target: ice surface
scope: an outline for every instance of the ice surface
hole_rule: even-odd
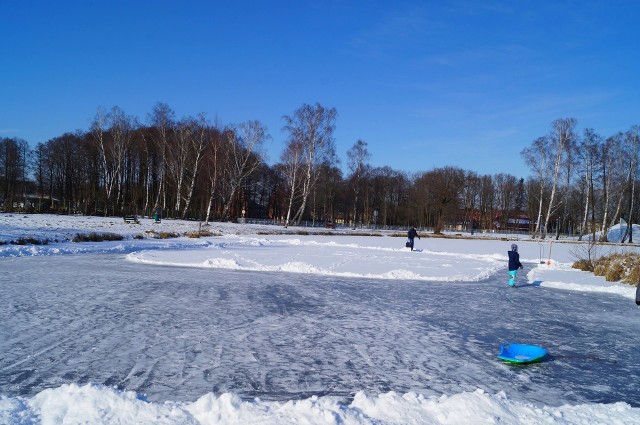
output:
[[[102,226],[129,236],[123,241],[91,244],[53,243],[16,250],[16,245],[0,245],[2,280],[0,322],[0,423],[274,423],[420,424],[441,423],[640,423],[639,380],[640,355],[635,336],[640,323],[631,288],[569,269],[569,248],[557,243],[550,267],[539,263],[539,243],[519,241],[524,267],[517,288],[507,288],[504,266],[508,242],[423,239],[416,242],[422,251],[410,252],[401,247],[403,238],[346,236],[257,235],[255,229],[230,225],[218,227],[219,236],[199,239],[135,240],[128,226],[97,219],[60,218],[64,233],[11,223],[32,218],[0,216],[0,234],[12,239],[22,232],[63,235]],[[496,359],[501,342],[533,343],[549,350],[551,360],[526,367],[510,366]],[[168,222],[166,228],[188,229],[194,223]]]

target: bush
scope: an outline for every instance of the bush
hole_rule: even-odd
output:
[[[614,262],[606,269],[605,276],[606,281],[610,282],[614,282],[622,280],[624,269],[623,264],[618,262]]]
[[[622,281],[625,283],[631,284],[632,285],[637,286],[640,280],[640,267],[639,265],[635,265],[630,271],[623,279]]]
[[[48,240],[41,240],[31,237],[22,237],[14,241],[13,239],[10,244],[17,245],[44,245],[48,244]]]
[[[582,271],[594,272],[593,271],[593,264],[588,260],[579,260],[575,262],[574,262],[572,266],[572,268],[578,269]]]
[[[208,230],[198,230],[200,231],[189,232],[184,235],[188,237],[191,238],[196,238],[213,236],[212,232]]]
[[[602,264],[598,264],[594,267],[593,274],[597,276],[605,276],[606,272],[606,266],[605,266]]]
[[[636,286],[640,279],[640,255],[636,254],[613,254],[609,256],[602,257],[592,261],[580,259],[573,263],[572,267],[584,271],[593,271],[594,275],[599,276],[603,276],[607,281],[612,282],[621,281],[619,282],[630,284]],[[592,270],[588,269],[590,264],[592,265]]]
[[[72,242],[92,242],[113,241],[117,241],[125,239],[122,235],[111,233],[99,233],[93,232],[88,234],[77,234],[72,240]]]
[[[163,232],[165,231],[159,232],[149,231],[147,235],[151,238],[160,239],[167,239],[180,237],[180,234],[172,232]]]

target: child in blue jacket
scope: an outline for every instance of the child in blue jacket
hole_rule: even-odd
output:
[[[518,269],[522,269],[523,267],[519,259],[518,246],[515,244],[511,244],[511,251],[508,251],[509,262],[508,266],[509,270],[509,286],[515,286],[515,281]]]

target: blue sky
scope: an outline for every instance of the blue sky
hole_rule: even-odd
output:
[[[156,102],[165,102],[181,117],[202,112],[222,125],[257,119],[268,127],[272,138],[267,147],[268,163],[276,163],[285,144],[282,115],[290,115],[304,103],[337,108],[336,147],[344,166],[347,151],[359,138],[368,143],[372,164],[414,173],[449,165],[484,174],[511,173],[520,178],[530,175],[519,153],[536,138],[548,133],[553,119],[575,117],[579,128],[591,127],[605,137],[640,123],[640,2],[632,1],[333,1],[172,1],[152,0],[118,1],[3,1],[0,7],[0,136],[24,138],[32,145],[77,129],[86,131],[99,106],[117,106],[144,122]]]

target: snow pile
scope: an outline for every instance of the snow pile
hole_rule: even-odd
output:
[[[622,242],[623,238],[625,238],[625,234],[629,226],[624,220],[622,223],[612,226],[609,230],[607,234],[607,239],[609,242],[616,243]],[[640,238],[640,225],[634,223],[631,228],[632,236],[637,243],[636,238]],[[630,240],[629,239],[629,235],[626,235],[626,241]]]
[[[242,425],[255,424],[270,425],[305,424],[385,425],[434,424],[600,424],[639,424],[640,410],[622,402],[605,405],[587,405],[551,407],[537,407],[531,404],[509,400],[503,392],[493,395],[480,390],[448,396],[428,397],[413,393],[399,394],[393,392],[372,396],[360,391],[354,397],[350,404],[344,404],[334,397],[311,397],[307,399],[282,402],[261,400],[243,401],[236,395],[225,393],[218,396],[208,393],[192,403],[177,402],[149,403],[134,393],[90,385],[78,386],[73,384],[43,391],[30,399],[0,397],[0,424],[127,424],[148,425],[169,424]]]
[[[346,242],[344,236],[321,236],[304,241],[298,237],[286,238],[281,235],[256,238],[245,236],[226,236],[222,242],[214,240],[204,249],[192,250],[145,250],[133,252],[126,257],[131,261],[149,264],[194,267],[212,267],[260,271],[276,271],[346,277],[357,277],[387,279],[406,279],[432,281],[477,281],[491,275],[504,266],[504,259],[498,254],[485,255],[452,253],[431,251],[427,249],[410,252],[405,248],[396,247],[399,238],[348,237]]]

